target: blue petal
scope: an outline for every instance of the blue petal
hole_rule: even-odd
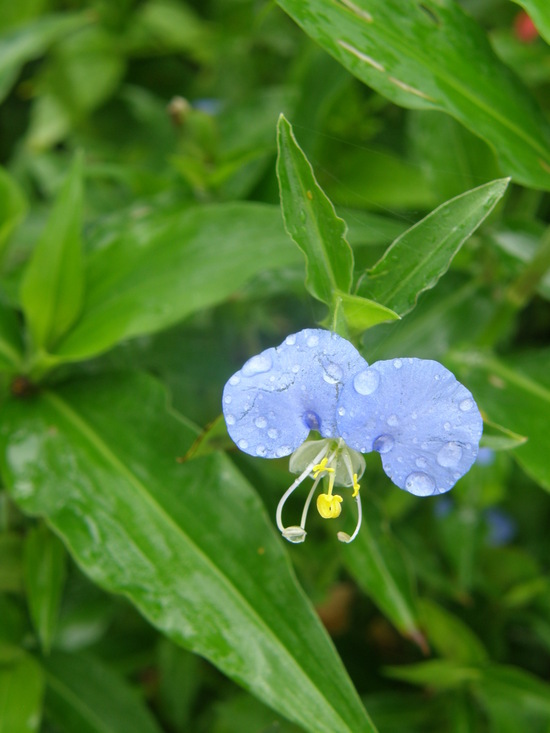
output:
[[[446,492],[467,472],[475,460],[482,431],[482,419],[471,393],[444,367],[436,361],[405,358],[378,362],[354,375],[345,386],[339,403],[338,426],[342,437],[350,447],[363,453],[375,450],[380,453],[385,472],[397,486],[419,496],[424,496]]]
[[[353,374],[368,366],[357,350],[346,340],[328,331],[317,329],[307,329],[288,337],[279,347],[269,349],[251,358],[225,385],[222,402],[228,432],[239,448],[247,453],[268,458],[282,457],[290,454],[303,443],[312,429],[329,438],[337,437],[336,410],[338,397],[345,382]]]

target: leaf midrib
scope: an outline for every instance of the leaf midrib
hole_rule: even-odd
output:
[[[55,409],[67,418],[113,467],[119,470],[139,492],[145,502],[149,504],[163,519],[166,523],[174,528],[177,534],[183,535],[184,540],[212,571],[218,577],[221,582],[249,613],[251,617],[256,619],[258,626],[264,629],[266,635],[276,641],[275,646],[284,649],[286,655],[300,675],[315,692],[317,696],[322,698],[334,713],[336,719],[343,724],[342,730],[353,732],[341,717],[338,712],[314,683],[294,656],[290,654],[287,648],[266,623],[262,617],[224,573],[183,530],[164,509],[151,495],[140,481],[109,448],[92,427],[63,400],[52,392],[46,392],[42,395]]]

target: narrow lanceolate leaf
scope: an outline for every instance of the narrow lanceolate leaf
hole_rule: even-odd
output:
[[[7,172],[2,168],[0,168],[0,259],[3,254],[5,247],[10,235],[23,217],[25,213],[27,205],[24,195],[20,188]]]
[[[494,148],[507,175],[524,184],[545,189],[550,189],[550,126],[530,92],[496,56],[481,28],[453,0],[426,0],[420,3],[415,0],[278,0],[278,4],[315,40],[357,77],[397,104],[411,108],[438,109],[451,115]]]
[[[21,329],[17,312],[0,302],[0,370],[11,371],[16,371],[21,367],[23,347]]]
[[[72,331],[61,341],[54,355],[60,360],[72,361],[86,358],[106,350],[121,340],[157,331],[175,323],[198,310],[217,304],[234,293],[250,278],[269,269],[298,262],[299,256],[285,234],[278,207],[252,203],[231,203],[197,207],[181,212],[167,214],[163,212],[137,218],[130,215],[92,238],[90,245],[95,249],[87,263],[86,296],[81,317]]]
[[[336,215],[333,205],[316,181],[312,167],[297,142],[290,124],[281,114],[278,125],[278,148],[277,171],[284,222],[289,235],[306,256],[306,286],[312,295],[326,304],[332,304],[335,291],[350,292],[353,270],[353,253],[345,237],[347,227],[344,221]]]
[[[418,614],[410,569],[400,549],[388,529],[387,522],[382,516],[375,503],[368,501],[368,508],[365,512],[362,528],[354,542],[344,547],[342,553],[343,560],[358,584],[392,622],[400,632],[415,640],[421,647],[426,646],[418,626]]]
[[[452,260],[464,242],[480,225],[503,195],[508,184],[508,179],[501,179],[476,188],[444,203],[394,241],[376,265],[366,272],[359,283],[358,294],[378,301],[402,316],[414,308],[418,297],[422,292],[433,287],[448,268]]]
[[[56,652],[42,661],[46,674],[46,689],[45,706],[48,717],[58,724],[59,729],[67,733],[142,733],[160,733],[160,729],[143,701],[125,680],[99,660],[88,654],[68,654]]]
[[[505,361],[485,353],[474,352],[453,354],[450,363],[463,375],[483,410],[491,421],[527,438],[525,442],[514,449],[513,453],[525,470],[542,486],[550,491],[550,466],[547,459],[548,449],[548,417],[550,413],[550,349],[534,353],[528,353]]]
[[[24,274],[21,289],[21,301],[35,347],[45,350],[52,347],[67,331],[79,316],[82,306],[84,291],[84,273],[81,237],[82,215],[82,161],[79,155],[75,160],[54,204],[52,211]]]
[[[25,543],[24,561],[25,569],[25,584],[31,618],[44,652],[49,652],[56,626],[62,591],[65,579],[66,559],[65,548],[59,539],[43,524],[28,531]]]
[[[550,42],[550,7],[548,4],[547,0],[512,0],[523,7],[534,22],[537,29],[549,44]]]
[[[43,673],[38,663],[27,653],[14,654],[12,659],[3,659],[8,656],[0,648],[0,733],[36,733],[40,728],[42,712],[42,703],[44,682]]]
[[[447,610],[424,598],[420,603],[421,618],[431,644],[437,652],[448,659],[464,665],[480,665],[488,662],[488,655],[482,643],[472,630],[459,618]]]
[[[224,454],[213,454],[180,464],[177,459],[188,449],[196,434],[183,420],[167,410],[165,393],[156,382],[145,377],[125,375],[113,380],[99,379],[85,381],[23,401],[9,400],[3,409],[1,442],[4,478],[13,497],[25,512],[45,516],[86,573],[98,584],[131,600],[147,619],[176,642],[209,659],[224,672],[310,733],[371,733],[374,729],[327,635],[292,574],[287,559],[256,494]]]

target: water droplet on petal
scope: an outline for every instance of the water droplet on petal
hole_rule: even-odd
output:
[[[278,430],[274,428],[270,428],[267,432],[269,438],[273,439],[273,440],[278,438],[279,436],[279,432]]]
[[[292,372],[296,374],[300,371],[300,365],[296,364],[292,366]]]
[[[292,335],[287,336],[285,340],[285,343],[290,346],[294,345],[296,342],[296,335],[294,334],[290,334]]]
[[[311,430],[319,430],[320,426],[320,418],[315,412],[310,410],[311,411],[306,411],[303,415],[303,420],[305,425]]]
[[[265,446],[261,444],[259,444],[256,448],[256,454],[259,456],[263,457],[266,455],[267,451]]]
[[[339,409],[338,407],[338,413],[340,416],[344,416],[346,413],[346,411],[344,407],[340,407]]]
[[[440,450],[437,455],[437,462],[440,466],[448,468],[455,467],[459,462],[462,456],[462,447],[456,442],[447,442]]]
[[[226,404],[230,404],[232,401],[232,397],[230,395],[226,395],[224,398],[224,403]]]
[[[463,400],[462,400],[459,405],[459,409],[464,412],[466,412],[472,409],[473,405],[474,404],[472,399],[468,398]]]
[[[270,370],[272,366],[272,359],[270,355],[265,353],[263,353],[253,357],[246,362],[242,368],[242,374],[247,377],[266,372]]]
[[[381,454],[387,453],[393,448],[394,444],[394,437],[388,434],[385,434],[380,436],[374,441],[373,445],[373,449]]]
[[[241,450],[245,451],[248,447],[248,441],[244,439],[242,439],[238,441],[238,446]]]
[[[335,384],[341,381],[343,375],[343,371],[338,365],[331,362],[329,362],[324,366],[324,370],[323,377],[324,381],[330,384]]]
[[[451,423],[449,422],[445,422],[443,426],[445,431],[449,431],[451,428]]]
[[[229,380],[229,384],[233,386],[237,385],[240,381],[240,377],[237,375],[233,375]]]
[[[413,472],[406,477],[405,484],[406,490],[415,495],[420,496],[428,496],[433,494],[436,487],[434,479],[424,472]]]
[[[313,334],[308,337],[306,342],[308,347],[312,348],[316,346],[318,344],[319,338],[316,334]]]
[[[396,359],[393,361],[393,365],[395,369],[401,369],[402,365],[402,363],[401,359]]]
[[[356,392],[362,395],[368,395],[374,392],[377,388],[379,384],[379,373],[375,370],[371,369],[367,369],[355,375],[353,382],[353,385]]]
[[[388,417],[387,421],[386,421],[388,425],[394,427],[398,426],[399,422],[398,417],[394,414],[393,414]]]
[[[230,425],[234,425],[236,421],[235,416],[231,414],[226,414],[228,415],[225,415],[226,424],[230,426]]]
[[[261,429],[266,427],[267,425],[267,421],[265,417],[261,416],[259,416],[254,420],[256,427],[257,427]]]
[[[276,453],[277,457],[283,457],[290,454],[292,451],[291,447],[287,445],[283,445],[276,449]]]
[[[426,468],[427,466],[427,461],[424,457],[420,457],[416,459],[415,463],[418,468]]]

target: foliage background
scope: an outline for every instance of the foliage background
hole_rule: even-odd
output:
[[[2,402],[0,410],[0,731],[125,732],[417,731],[550,731],[549,457],[547,443],[550,408],[550,123],[550,13],[543,0],[303,1],[216,0],[0,1],[0,359]],[[343,292],[341,329],[348,329],[369,362],[398,355],[437,359],[453,369],[474,394],[486,418],[484,449],[476,465],[449,495],[421,501],[393,487],[371,455],[363,487],[366,524],[353,546],[339,546],[331,528],[314,521],[303,546],[284,545],[272,528],[275,505],[289,482],[286,461],[263,461],[235,453],[218,418],[223,383],[248,357],[336,311],[310,238],[304,243],[312,300],[304,284],[304,257],[284,231],[276,172],[277,120],[283,111],[321,186],[347,224],[355,265],[352,292]],[[419,274],[395,305],[370,275],[387,271],[391,291],[415,265]],[[447,201],[504,176],[512,177],[505,194],[501,183],[455,201],[419,229],[410,228]],[[290,137],[278,141],[302,176],[312,175]],[[405,232],[397,261],[374,268],[391,243]],[[297,221],[289,206],[294,191],[281,187],[287,228]],[[378,325],[380,305],[397,311],[403,318]],[[321,243],[330,253],[336,245],[327,235]]]

